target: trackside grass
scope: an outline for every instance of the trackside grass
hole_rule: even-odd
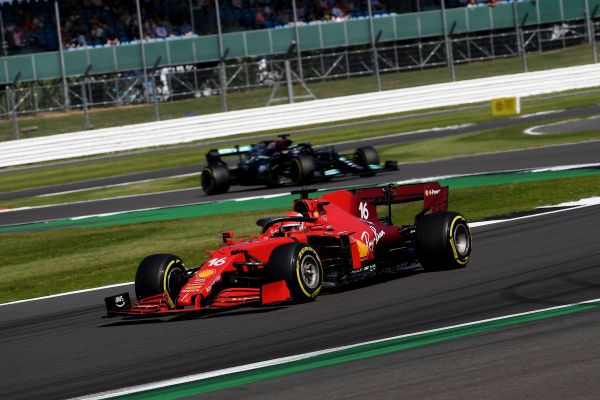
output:
[[[205,250],[217,246],[220,240],[219,231],[234,230],[236,235],[257,234],[256,218],[279,214],[287,210],[276,209],[268,211],[237,213],[233,212],[222,218],[207,217],[99,228],[0,235],[0,259],[4,262],[0,263],[0,302],[5,302],[122,282],[132,281],[139,261],[148,254],[163,252],[179,254],[191,266],[202,263],[205,259]],[[538,182],[451,190],[449,208],[463,213],[472,221],[500,215],[529,210],[538,206],[562,202],[600,195],[600,181],[596,176],[551,180]],[[398,209],[395,223],[400,223],[409,218],[406,212],[402,213]]]
[[[110,176],[182,166],[191,165],[203,162],[208,147],[188,147],[110,159],[96,160],[74,165],[59,165],[28,171],[6,171],[0,174],[0,190],[5,192],[37,187],[60,184]],[[381,121],[372,125],[355,127],[342,127],[329,130],[325,133],[307,133],[294,135],[295,142],[310,141],[316,144],[333,143],[361,138],[367,138],[405,132],[470,123],[480,123],[491,119],[489,107],[452,112],[452,109],[446,109],[447,113],[405,119],[397,121]],[[548,99],[539,99],[523,104],[523,114],[552,110],[576,108],[599,103],[599,96],[596,92]],[[559,139],[549,139],[549,143],[565,143],[579,140],[576,135],[568,135]],[[487,140],[478,145],[481,151],[498,151],[493,145]],[[546,145],[544,137],[527,142],[532,146]],[[240,138],[239,144],[250,143],[248,139]],[[521,141],[515,141],[512,148],[519,148]],[[411,160],[420,159],[416,155]],[[398,159],[403,162],[403,158]]]
[[[499,129],[453,136],[382,148],[380,154],[382,160],[395,159],[402,163],[456,156],[517,149],[523,149],[555,144],[570,143],[593,140],[600,140],[600,131],[569,134],[538,136],[530,136],[522,133],[530,125],[519,125],[510,127]],[[197,188],[200,194],[200,177],[195,175],[183,177],[158,179],[153,181],[128,185],[124,185],[42,197],[33,197],[0,201],[0,206],[11,208],[56,204],[121,196],[150,193],[171,190]]]

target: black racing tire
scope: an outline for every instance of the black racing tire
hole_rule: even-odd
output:
[[[268,272],[273,281],[285,280],[288,288],[294,300],[298,302],[304,302],[314,300],[321,290],[323,281],[323,269],[319,258],[316,252],[311,246],[301,243],[289,243],[280,246],[274,249],[271,254],[267,266]]]
[[[356,150],[353,156],[353,162],[359,165],[367,167],[371,164],[379,164],[380,160],[379,161],[379,156],[377,150],[371,146],[365,146],[357,149]]]
[[[202,171],[201,176],[201,184],[204,191],[207,195],[214,195],[227,192],[230,186],[230,182],[229,171],[227,167],[219,164],[207,165]]]
[[[164,293],[166,294],[167,300],[171,309],[175,308],[177,298],[181,289],[187,281],[186,270],[183,261],[177,256],[170,254],[155,254],[145,257],[138,267],[135,279],[135,290],[138,300]]]
[[[291,159],[290,164],[290,177],[294,185],[299,185],[308,183],[311,179],[313,175],[315,169],[315,165],[313,157],[309,155],[304,154],[300,154]]]
[[[357,149],[354,153],[353,158],[353,162],[358,165],[363,167],[369,170],[369,165],[379,165],[380,162],[378,153],[376,149],[370,146],[365,146]],[[374,174],[367,174],[368,177]]]
[[[425,215],[419,220],[416,227],[416,236],[417,254],[419,261],[425,270],[430,270],[459,269],[465,267],[469,261],[472,247],[472,236],[466,219],[458,213],[452,212],[441,212]]]

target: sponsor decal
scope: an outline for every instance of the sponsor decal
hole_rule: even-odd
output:
[[[215,274],[216,272],[216,270],[212,269],[206,269],[198,272],[197,277],[200,278],[206,278],[211,276]],[[209,265],[213,265],[211,264],[209,263]]]
[[[429,190],[425,190],[425,196],[431,196],[439,194],[442,191],[439,189],[431,189]]]
[[[363,259],[367,257],[369,253],[369,249],[367,245],[363,242],[360,240],[356,240],[356,243],[358,247],[359,253],[360,258]]]
[[[372,239],[371,237],[371,233],[367,231],[363,231],[361,235],[361,241],[362,241],[367,244],[368,248],[372,251],[374,250],[374,247],[378,242],[385,234],[383,230],[379,232],[378,233],[376,228],[372,226],[369,226],[372,232]]]
[[[115,306],[121,308],[125,306],[126,304],[126,302],[124,296],[120,295],[121,296],[116,296],[114,300]]]
[[[201,284],[191,284],[193,285],[188,285],[183,292],[194,292],[203,288],[203,285]],[[204,280],[201,281],[204,282]]]
[[[353,274],[369,272],[375,272],[376,270],[376,265],[374,264],[370,264],[350,272]]]
[[[214,258],[208,261],[208,265],[211,266],[220,266],[224,264],[225,264],[227,258],[225,257],[221,258]],[[209,276],[211,275],[206,275]]]
[[[217,276],[215,280],[212,281],[210,285],[206,288],[206,293],[210,293],[212,290],[214,285],[221,280],[221,276]]]
[[[359,210],[361,219],[367,220],[369,217],[369,213],[366,202],[360,202],[359,206]]]

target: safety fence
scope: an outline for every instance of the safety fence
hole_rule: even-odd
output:
[[[22,165],[40,162],[111,153],[150,147],[187,143],[204,139],[336,121],[486,101],[496,98],[515,96],[521,97],[600,86],[600,65],[593,64],[583,66],[446,83],[312,101],[168,120],[159,122],[141,124],[4,142],[0,143],[0,167]]]

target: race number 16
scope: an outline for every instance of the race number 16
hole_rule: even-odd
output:
[[[361,215],[361,218],[367,220],[369,217],[369,212],[367,208],[367,203],[363,202],[361,202],[359,206],[359,210]]]
[[[226,258],[214,258],[210,260],[209,259],[208,265],[211,266],[218,266],[222,265],[226,262]]]

